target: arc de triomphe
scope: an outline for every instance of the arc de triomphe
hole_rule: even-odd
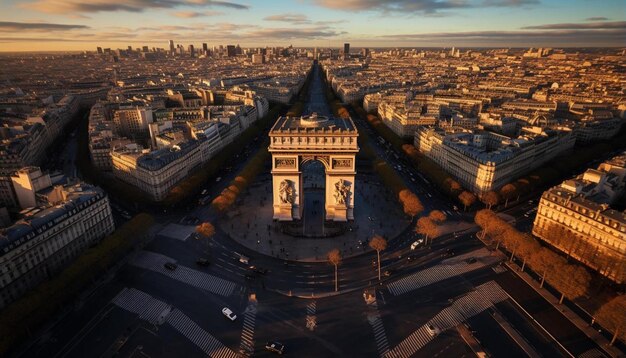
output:
[[[302,219],[303,211],[303,183],[301,166],[308,161],[317,160],[325,166],[325,220],[342,221],[353,220],[355,180],[355,157],[359,150],[357,143],[358,131],[351,119],[321,117],[315,114],[299,117],[282,117],[277,120],[270,132],[270,143],[269,150],[272,154],[273,196],[273,219],[281,221],[289,221]]]

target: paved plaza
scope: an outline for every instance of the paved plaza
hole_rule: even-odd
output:
[[[344,257],[352,256],[370,250],[367,245],[360,245],[359,241],[367,240],[377,233],[389,239],[395,237],[409,227],[410,221],[403,213],[395,198],[374,176],[358,175],[356,181],[355,211],[354,209],[355,221],[348,223],[349,230],[339,236],[326,238],[309,238],[281,233],[281,224],[272,220],[272,185],[270,177],[264,177],[251,186],[250,190],[244,195],[241,202],[231,210],[227,218],[220,220],[220,228],[240,243],[256,251],[279,258],[301,261],[325,261],[327,252],[335,248],[341,249]],[[305,178],[305,195],[306,199],[303,235],[318,234],[324,230],[322,223],[323,209],[323,191],[315,191],[321,184],[316,178]]]

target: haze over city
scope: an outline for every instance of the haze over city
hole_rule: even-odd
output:
[[[90,1],[68,0],[7,0],[0,4],[0,51],[72,51],[89,49],[97,45],[111,48],[143,45],[158,46],[170,39],[188,43],[208,42],[212,45],[227,42],[247,46],[291,44],[298,47],[315,46],[337,47],[344,41],[356,46],[377,47],[406,47],[419,46],[442,47],[591,47],[622,46],[626,38],[626,20],[623,2],[619,0],[588,1],[542,0],[394,0],[386,1],[362,0],[334,1],[330,0],[274,1],[145,0],[98,0]]]

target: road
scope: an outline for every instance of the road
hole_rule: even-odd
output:
[[[237,355],[265,357],[273,354],[264,350],[265,341],[277,340],[285,344],[287,357],[343,356],[366,357],[382,356],[391,350],[401,356],[472,356],[472,352],[454,328],[459,324],[467,324],[484,349],[496,356],[524,356],[523,345],[528,344],[543,355],[552,357],[576,355],[600,349],[521,280],[499,264],[500,258],[485,248],[475,235],[477,228],[460,233],[443,235],[430,245],[409,249],[416,235],[409,229],[391,241],[381,256],[382,271],[389,272],[379,283],[375,252],[363,250],[362,254],[344,260],[338,270],[340,294],[334,295],[334,267],[325,263],[302,263],[261,255],[239,244],[220,231],[209,241],[158,235],[144,247],[134,252],[126,264],[83,301],[78,302],[55,324],[36,334],[30,344],[16,356],[24,357],[147,356],[228,357]],[[385,147],[375,140],[372,144],[379,155],[384,155],[392,166],[401,165],[399,173],[408,185],[417,192],[427,208],[445,210],[453,220],[463,219],[468,215],[455,212],[451,204]],[[164,213],[161,223],[178,222],[184,217],[215,221],[207,207],[192,206],[189,211]],[[231,170],[221,172],[222,179],[207,186],[208,195],[218,194],[246,161],[245,156],[235,159]],[[536,205],[527,201],[511,207],[506,213],[516,218],[516,225],[526,227],[532,223],[532,215],[523,216]],[[322,83],[316,66],[307,111],[325,112],[319,103]],[[229,307],[238,317],[233,323],[221,314],[222,307]],[[195,264],[198,258],[208,258],[211,263],[206,267]],[[359,130],[371,131],[367,124],[356,120]],[[265,274],[255,273],[249,265],[267,269]],[[166,262],[177,263],[173,271],[163,267]],[[248,264],[240,263],[240,254],[251,258]],[[242,152],[250,155],[256,149],[253,144]],[[428,333],[428,324],[437,326],[437,333]],[[373,300],[364,300],[364,291],[372,293]],[[504,328],[502,320],[518,334]],[[550,334],[556,337],[565,348],[560,347]],[[521,335],[526,344],[515,342]]]

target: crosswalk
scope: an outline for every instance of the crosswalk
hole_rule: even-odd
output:
[[[378,308],[377,304],[377,300],[374,300],[370,303],[368,303],[368,308],[367,317],[368,323],[372,326],[378,351],[380,356],[384,357],[388,354],[389,350],[389,345],[385,330]]]
[[[453,304],[443,310],[424,325],[419,328],[388,353],[385,357],[409,357],[413,355],[431,341],[435,335],[455,326],[468,319],[491,307],[496,303],[506,300],[508,296],[504,290],[494,281],[490,281],[479,286],[473,291],[456,300]]]
[[[139,267],[162,274],[176,280],[207,291],[227,297],[231,295],[236,287],[235,283],[223,279],[206,273],[183,266],[179,266],[174,270],[169,270],[164,267],[165,263],[175,261],[164,255],[148,251],[142,251],[130,262],[134,266]]]
[[[441,264],[418,272],[391,283],[387,285],[388,290],[395,296],[401,295],[443,280],[460,275],[484,267],[483,263],[479,261],[470,264],[464,261],[451,264]]]
[[[166,316],[171,312],[171,306],[154,298],[145,292],[132,288],[125,288],[113,298],[112,303],[121,308],[139,315],[139,318],[147,321],[153,324],[161,324]]]
[[[187,338],[209,356],[217,358],[234,358],[238,357],[238,354],[221,343],[214,337],[199,326],[192,320],[182,312],[178,310],[174,310],[168,317],[167,322],[180,333]]]
[[[313,301],[308,304],[306,308],[307,312],[306,319],[306,328],[312,331],[316,328],[316,301]]]
[[[211,357],[222,358],[234,358],[238,357],[237,353],[225,346],[214,337],[199,326],[181,311],[164,302],[157,299],[142,291],[132,288],[125,288],[113,298],[112,303],[121,308],[139,315],[139,318],[147,321],[153,324],[159,324],[167,323],[170,325],[197,346],[205,353]]]
[[[240,352],[246,354],[248,357],[254,353],[254,342],[253,338],[255,326],[256,317],[257,309],[257,302],[256,298],[251,296],[248,303],[247,307],[244,312],[244,320],[242,333],[241,335]]]

